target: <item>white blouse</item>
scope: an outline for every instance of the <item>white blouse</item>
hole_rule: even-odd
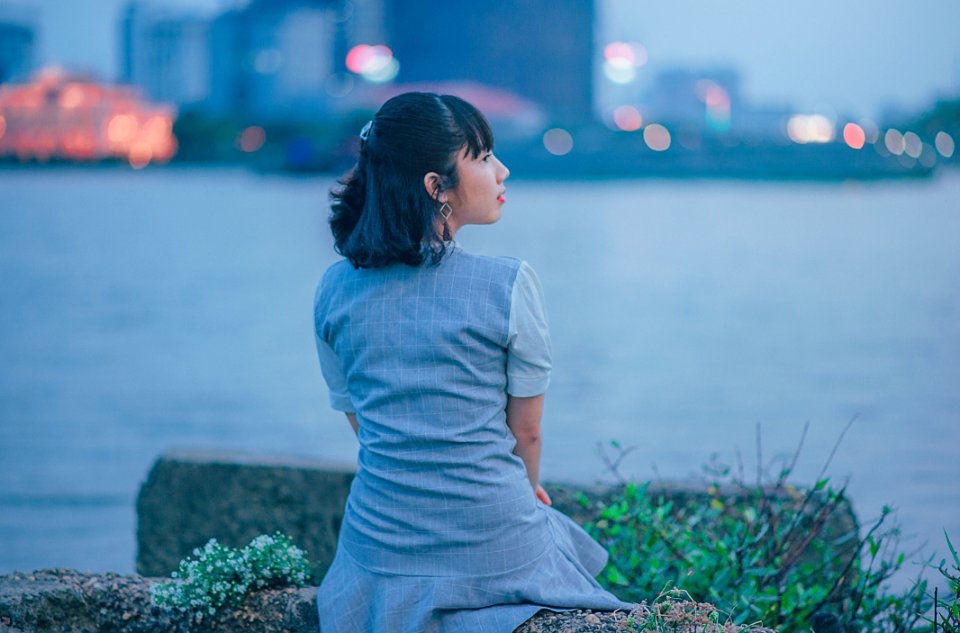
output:
[[[537,274],[526,262],[522,260],[512,291],[507,347],[507,394],[518,397],[530,397],[544,393],[549,385],[552,365],[550,339],[542,288]],[[331,408],[348,413],[355,411],[348,392],[346,379],[340,362],[333,349],[317,335],[316,344],[322,373],[328,388]]]

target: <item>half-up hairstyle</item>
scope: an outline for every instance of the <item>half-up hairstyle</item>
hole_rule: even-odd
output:
[[[457,187],[456,161],[459,153],[467,153],[473,158],[493,149],[493,136],[488,122],[476,108],[456,96],[410,92],[391,98],[379,110],[364,134],[357,163],[330,193],[332,211],[330,221],[336,251],[358,268],[378,268],[397,263],[419,266],[426,262],[437,265],[446,253],[445,243],[437,231],[440,204],[437,199],[440,191]],[[432,197],[424,185],[424,175],[435,171],[440,177],[439,189]]]

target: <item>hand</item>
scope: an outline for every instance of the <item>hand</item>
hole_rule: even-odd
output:
[[[538,499],[547,506],[551,506],[552,502],[549,496],[542,486],[538,484],[535,488],[535,494]]]

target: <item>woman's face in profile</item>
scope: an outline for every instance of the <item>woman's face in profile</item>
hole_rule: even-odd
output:
[[[466,150],[458,154],[456,170],[459,178],[457,186],[447,192],[447,201],[453,209],[449,222],[453,231],[462,226],[469,224],[491,224],[500,219],[501,207],[505,202],[505,190],[504,182],[509,176],[509,170],[492,152],[486,151],[475,158]]]

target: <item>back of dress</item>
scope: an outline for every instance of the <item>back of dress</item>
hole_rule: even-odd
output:
[[[341,532],[341,544],[362,566],[382,572],[438,576],[499,574],[538,558],[549,544],[543,538],[544,509],[536,501],[522,461],[512,453],[515,441],[505,422],[507,346],[512,293],[520,262],[514,259],[473,256],[454,246],[437,266],[411,267],[399,264],[380,269],[355,269],[344,261],[328,270],[318,292],[315,312],[317,335],[332,348],[342,366],[353,407],[359,421],[360,467],[350,495]]]

